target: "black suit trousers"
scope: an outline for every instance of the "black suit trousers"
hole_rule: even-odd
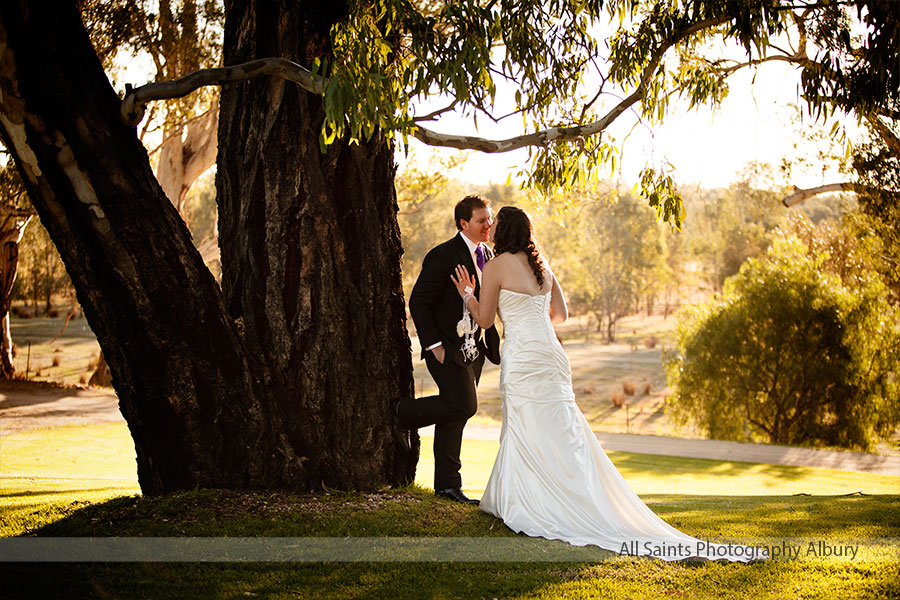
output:
[[[398,409],[400,417],[409,426],[417,428],[435,425],[433,451],[435,460],[434,483],[435,490],[461,487],[460,466],[460,453],[463,431],[467,420],[477,412],[476,387],[481,375],[484,359],[482,354],[474,361],[462,366],[451,360],[449,352],[445,353],[445,363],[439,363],[430,350],[425,357],[427,367],[438,387],[438,395],[402,401]]]

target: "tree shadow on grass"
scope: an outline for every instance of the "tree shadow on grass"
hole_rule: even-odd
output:
[[[0,394],[3,398],[0,402],[0,411],[10,408],[56,402],[63,398],[70,397],[84,391],[84,389],[50,382],[27,381],[12,379],[0,379]]]
[[[787,480],[798,480],[809,476],[807,468],[784,465],[769,465],[759,463],[698,458],[674,457],[663,455],[653,455],[616,451],[609,453],[614,456],[616,465],[619,469],[638,474],[676,474],[680,473],[687,474],[694,473],[705,478],[714,477],[731,477],[763,473]]]
[[[37,491],[22,491],[20,492],[0,493],[0,498],[33,498],[38,499],[44,496],[70,495],[120,491],[122,486],[106,486],[104,487],[83,488],[63,489],[44,489]]]

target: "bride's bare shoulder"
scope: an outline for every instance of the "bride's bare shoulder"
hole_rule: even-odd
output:
[[[503,253],[494,256],[491,260],[486,263],[485,269],[490,268],[496,268],[505,264],[507,264],[511,257],[510,253]]]

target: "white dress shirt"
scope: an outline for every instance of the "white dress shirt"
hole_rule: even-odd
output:
[[[476,244],[461,232],[458,235],[462,237],[463,240],[466,244],[469,250],[470,255],[475,266],[476,275],[480,286],[482,282],[482,271],[478,266],[476,254],[476,249],[481,245],[483,254],[487,259],[487,253],[486,249],[480,242]]]

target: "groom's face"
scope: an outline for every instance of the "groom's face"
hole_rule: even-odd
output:
[[[491,208],[477,208],[473,210],[471,219],[467,221],[463,220],[460,221],[463,233],[471,240],[476,243],[481,242],[488,242],[490,237],[490,233],[493,222]]]

